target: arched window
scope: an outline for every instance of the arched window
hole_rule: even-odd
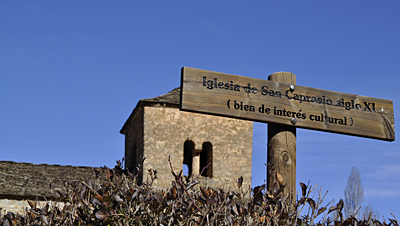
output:
[[[202,150],[200,154],[200,173],[202,169],[210,163],[211,163],[202,173],[201,175],[205,177],[212,177],[213,173],[212,157],[213,153],[213,148],[211,143],[209,142],[204,142],[202,146]]]
[[[195,146],[194,142],[190,140],[186,140],[184,144],[184,153],[183,164],[187,166],[183,168],[186,168],[187,172],[188,173],[183,175],[189,176],[192,174],[193,156],[193,154]]]

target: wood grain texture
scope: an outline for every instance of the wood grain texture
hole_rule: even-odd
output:
[[[284,195],[289,198],[289,201],[295,204],[296,198],[296,128],[293,126],[271,123],[268,124],[267,155],[267,164],[271,166],[272,171],[267,173],[267,185],[268,191],[273,194],[274,183],[280,184],[276,177],[278,173],[283,177],[283,183],[279,186],[286,185]],[[279,82],[287,82],[294,85],[296,84],[296,77],[294,74],[287,72],[280,72],[272,74],[268,78],[267,80]]]
[[[295,90],[290,90],[289,80],[283,80],[287,83],[264,80],[192,68],[182,67],[180,110],[225,116],[261,122],[274,123],[303,128],[376,139],[390,141],[395,140],[393,102],[389,100],[337,92],[301,86],[295,86]],[[291,122],[294,117],[297,123]]]

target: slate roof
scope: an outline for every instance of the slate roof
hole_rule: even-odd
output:
[[[179,105],[180,99],[180,88],[178,87],[167,93],[153,98],[143,99],[139,101],[145,102],[160,103],[174,104]]]
[[[64,183],[78,180],[91,178],[92,179],[96,179],[95,169],[101,172],[101,168],[74,166],[66,166],[42,164],[20,163],[9,161],[0,161],[0,198],[17,199],[35,199],[37,198],[43,200],[44,196],[48,199],[53,197],[57,197],[56,192],[57,190],[65,194],[65,190]]]

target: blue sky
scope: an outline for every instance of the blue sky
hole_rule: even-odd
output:
[[[400,77],[397,72],[400,61],[400,1],[383,1],[163,1],[4,1],[0,2],[0,118],[0,160],[68,165],[113,166],[116,160],[123,157],[124,138],[119,131],[138,101],[163,94],[180,85],[180,68],[185,66],[263,79],[276,71],[288,71],[297,75],[297,85],[393,100],[396,120],[398,115]],[[391,211],[400,217],[400,154],[398,141],[390,142],[298,129],[297,134],[297,182],[309,182],[329,191],[326,201],[344,199],[344,191],[352,166],[358,166],[364,188],[365,204],[371,203],[386,219]],[[265,178],[266,124],[255,123],[253,147],[253,185],[262,184]]]

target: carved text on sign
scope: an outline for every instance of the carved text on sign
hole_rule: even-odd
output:
[[[191,68],[183,67],[182,71],[181,88],[181,100],[180,109],[184,110],[231,117],[262,122],[269,122],[288,125],[295,125],[296,127],[358,136],[391,141],[395,140],[394,131],[394,121],[393,104],[391,100],[387,100],[337,92],[270,81]]]

